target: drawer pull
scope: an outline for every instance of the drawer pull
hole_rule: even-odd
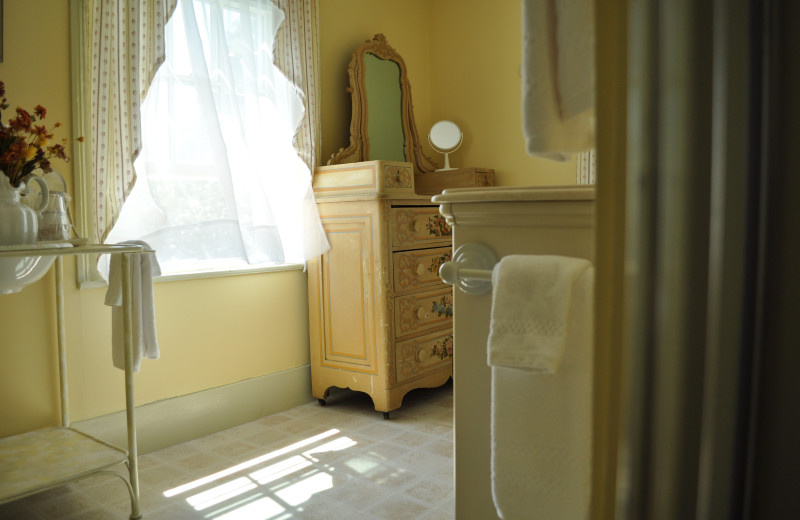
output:
[[[426,230],[427,221],[425,221],[417,219],[412,219],[411,224],[411,229],[417,233],[421,233]]]
[[[425,309],[421,307],[417,307],[415,310],[415,315],[416,315],[418,319],[423,320],[421,319],[426,319],[430,316],[429,315],[425,310]]]
[[[423,349],[418,349],[415,357],[417,362],[423,363],[424,362],[429,358],[429,353],[427,350]]]

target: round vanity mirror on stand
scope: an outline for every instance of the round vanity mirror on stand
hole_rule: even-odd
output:
[[[458,126],[451,121],[446,120],[442,120],[433,125],[428,135],[428,139],[431,146],[435,151],[444,154],[444,167],[435,171],[443,171],[455,169],[450,167],[449,160],[449,154],[457,150],[461,145],[463,138],[463,134]]]

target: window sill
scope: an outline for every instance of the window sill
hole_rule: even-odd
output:
[[[157,283],[162,282],[181,281],[185,280],[234,276],[272,272],[303,270],[304,264],[281,264],[279,265],[274,265],[258,267],[247,267],[226,269],[208,270],[165,275],[158,277],[153,281]]]
[[[181,281],[197,279],[214,278],[273,272],[304,270],[304,264],[282,264],[278,265],[273,265],[257,267],[249,267],[226,269],[206,270],[202,271],[163,275],[154,279],[154,283]],[[106,288],[107,284],[102,278],[98,277],[98,279],[85,281],[79,283],[79,289]]]

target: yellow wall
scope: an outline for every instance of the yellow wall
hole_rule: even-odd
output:
[[[431,2],[432,42],[430,55],[432,103],[431,122],[446,119],[456,122],[464,132],[463,146],[451,156],[451,166],[495,168],[498,185],[562,185],[575,184],[575,161],[563,163],[530,157],[525,150],[521,114],[521,70],[522,48],[521,1],[486,2],[482,0],[436,0]],[[430,125],[419,127],[423,135],[427,135]]]
[[[452,119],[465,130],[464,146],[452,156],[453,165],[495,168],[500,185],[574,184],[574,166],[529,158],[523,148],[520,114],[520,23],[519,2],[500,2],[488,9],[478,0],[320,0],[322,162],[341,147],[348,146],[350,111],[346,67],[355,46],[383,32],[407,63],[418,129],[423,138],[435,120]],[[136,380],[137,404],[145,404],[308,364],[306,276],[300,270],[156,284],[155,295],[162,360],[145,362]],[[57,373],[54,352],[53,274],[17,295],[0,296],[0,437],[58,422]],[[64,122],[62,137],[71,135],[68,2],[61,0],[5,1],[4,63],[0,64],[0,79],[6,84],[9,103],[29,108],[42,103],[48,110],[48,120]],[[124,406],[122,372],[110,366],[110,311],[103,304],[104,290],[76,290],[74,259],[66,259],[65,270],[71,409],[72,420],[89,418],[120,410]],[[72,182],[70,165],[55,165]]]
[[[54,310],[42,303],[53,301],[52,272],[43,283],[39,283],[20,294],[0,297],[0,437],[54,421],[53,404],[57,398],[55,392],[56,362],[49,347],[55,339]],[[48,109],[47,119],[51,124],[60,121],[65,125],[58,137],[68,137],[70,133],[69,48],[69,27],[68,4],[64,2],[38,0],[29,2],[5,2],[4,9],[3,62],[0,66],[0,79],[5,83],[10,109],[2,116],[6,123],[16,105],[30,110],[39,103]],[[55,167],[65,173],[70,169],[59,162]],[[48,37],[32,37],[31,28],[34,24],[36,28],[35,34]]]

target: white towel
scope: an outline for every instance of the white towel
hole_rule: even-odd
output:
[[[567,314],[569,307],[573,282],[591,265],[587,260],[556,256],[510,255],[500,259],[493,271],[493,295],[488,346],[488,365],[516,368],[525,368],[554,374],[558,369],[564,349]]]
[[[581,520],[588,518],[591,482],[592,392],[592,303],[594,270],[588,261],[561,257],[506,257],[496,269],[494,293],[493,314],[489,348],[492,375],[491,398],[491,471],[492,493],[498,514],[502,519]],[[546,333],[498,335],[495,325],[497,305],[517,305],[507,311],[519,317],[521,308],[537,314],[522,319],[553,324]],[[519,267],[520,263],[534,264],[525,275],[517,271],[513,278],[505,275],[507,266]],[[529,356],[512,347],[515,338],[535,353]],[[514,287],[507,292],[516,295],[518,302],[502,296],[509,284]],[[534,290],[545,290],[537,295]]]
[[[595,120],[594,113],[595,100],[594,47],[594,8],[592,0],[523,0],[523,50],[522,85],[523,127],[529,154],[556,160],[566,160],[574,153],[584,151],[594,147]]]
[[[133,372],[139,372],[142,358],[157,359],[161,356],[157,341],[152,279],[162,273],[154,252],[130,255],[132,315],[132,336]],[[124,315],[122,305],[122,259],[120,254],[111,255],[108,276],[108,288],[104,304],[112,307],[112,359],[115,367],[125,370],[124,331]],[[149,250],[149,245],[141,241],[127,241],[121,245],[131,244],[140,245]]]

